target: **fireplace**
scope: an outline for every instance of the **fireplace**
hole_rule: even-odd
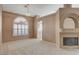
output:
[[[74,46],[78,45],[78,37],[63,37],[63,45],[66,46]]]

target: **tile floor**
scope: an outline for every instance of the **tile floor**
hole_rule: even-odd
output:
[[[79,49],[65,49],[57,48],[55,44],[56,43],[51,43],[46,41],[42,41],[37,39],[27,39],[29,40],[23,39],[25,40],[19,40],[5,43],[4,44],[0,46],[0,54],[3,55],[78,55],[79,53]]]

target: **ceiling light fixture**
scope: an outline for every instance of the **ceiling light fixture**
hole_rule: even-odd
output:
[[[31,5],[30,4],[26,4],[24,7],[26,8],[26,16],[32,16],[30,12],[30,9]]]

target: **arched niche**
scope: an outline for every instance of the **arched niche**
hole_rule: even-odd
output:
[[[75,25],[76,25],[73,19],[71,18],[66,18],[65,20],[64,18],[63,27],[65,29],[75,29],[76,28]]]
[[[72,28],[73,29],[73,28],[78,28],[79,27],[78,22],[79,21],[79,16],[77,14],[74,14],[74,13],[65,14],[60,16],[60,27],[62,29],[66,28],[66,27],[64,27],[64,21],[68,25],[66,22],[67,22],[73,25],[69,28],[68,29],[71,29]],[[69,27],[70,25],[68,26]],[[66,21],[66,22],[65,21]]]

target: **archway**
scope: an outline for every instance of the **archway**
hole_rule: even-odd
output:
[[[40,22],[37,22],[37,39],[42,40],[42,33],[43,27],[42,29],[43,24],[42,26],[42,21],[38,21]]]

